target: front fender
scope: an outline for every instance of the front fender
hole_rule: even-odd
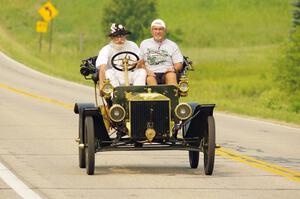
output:
[[[191,105],[193,112],[192,119],[184,125],[183,132],[184,138],[203,138],[204,135],[207,130],[207,120],[208,116],[212,116],[213,114],[213,110],[215,106],[215,104],[203,104],[193,103],[189,103],[189,105]]]
[[[96,107],[94,103],[75,103],[74,108],[74,112],[75,114],[79,114],[81,109],[87,108],[91,108]]]
[[[96,105],[92,103],[75,103],[74,109],[74,113],[79,114],[79,136],[81,145],[83,142],[84,144],[84,135],[85,121],[85,117],[88,116],[92,116],[94,121],[95,137],[95,138],[100,140],[100,144],[102,140],[103,141],[109,141],[110,139],[106,128],[104,122],[103,117],[98,107],[94,106]]]

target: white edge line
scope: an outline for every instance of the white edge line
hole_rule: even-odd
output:
[[[0,162],[0,178],[9,186],[19,195],[23,198],[28,199],[42,199],[38,194],[34,192],[18,178],[7,168],[2,164]]]
[[[230,118],[240,119],[250,121],[256,122],[264,124],[271,126],[274,126],[281,127],[289,129],[296,130],[300,132],[300,128],[296,127],[292,127],[287,125],[274,123],[272,122],[264,121],[260,121],[264,119],[258,119],[245,116],[241,115],[237,116],[233,115],[231,115],[228,113],[217,112],[214,114]]]

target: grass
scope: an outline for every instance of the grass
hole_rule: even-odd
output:
[[[183,53],[191,58],[194,63],[195,71],[189,73],[191,88],[191,92],[185,101],[196,101],[202,103],[217,103],[217,111],[223,111],[271,119],[300,124],[300,114],[292,110],[293,96],[289,96],[277,87],[274,79],[275,63],[281,52],[278,47],[285,41],[289,34],[291,9],[290,0],[209,0],[171,0],[158,0],[157,5],[159,16],[165,20],[169,31],[176,34],[183,40],[179,44]],[[60,13],[54,21],[53,49],[51,53],[48,52],[48,46],[49,34],[44,34],[43,48],[41,53],[38,47],[39,34],[35,32],[35,22],[41,19],[37,11],[46,0],[35,1],[7,0],[5,4],[1,3],[0,12],[0,49],[12,57],[37,70],[69,80],[88,84],[79,74],[79,68],[80,60],[97,54],[99,50],[107,41],[101,26],[102,7],[110,0],[91,0],[87,1],[81,0],[65,1],[51,0],[57,8]],[[83,35],[83,51],[79,51],[80,35]]]
[[[186,50],[192,55],[198,54],[196,61],[194,64],[195,71],[187,73],[191,80],[191,91],[188,97],[183,101],[195,101],[203,103],[216,103],[219,111],[238,113],[250,116],[258,116],[263,118],[276,119],[283,122],[299,124],[300,120],[299,113],[291,111],[290,98],[274,84],[274,66],[272,60],[276,60],[277,55],[280,53],[278,46],[270,45],[272,46],[260,46],[245,48],[231,48],[233,49],[224,48],[192,49]]]
[[[261,45],[267,45],[282,42],[286,37],[288,33],[290,25],[289,20],[291,7],[288,0],[230,0],[197,0],[193,1],[189,0],[184,1],[180,0],[174,0],[172,1],[159,1],[159,12],[167,22],[168,28],[174,30],[181,28],[183,32],[184,39],[182,43],[187,46],[196,48],[219,47],[237,47]]]

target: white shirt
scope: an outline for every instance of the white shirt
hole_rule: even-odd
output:
[[[141,54],[141,56],[144,60],[148,69],[149,69],[156,73],[163,73],[167,71],[170,67],[173,67],[175,63],[182,63],[183,61],[183,56],[181,53],[179,48],[176,43],[168,39],[163,40],[162,42],[158,42],[156,41],[152,38],[142,41],[142,42],[140,46]]]
[[[97,68],[101,65],[104,64],[108,65],[106,67],[106,70],[112,68],[111,62],[111,58],[117,53],[124,51],[130,51],[140,56],[140,50],[138,47],[134,42],[126,40],[123,45],[122,48],[118,49],[117,50],[117,45],[112,42],[112,41],[101,49],[99,52],[96,62],[96,66]]]

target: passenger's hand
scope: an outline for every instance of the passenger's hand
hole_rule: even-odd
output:
[[[171,67],[167,69],[166,73],[169,72],[175,72],[176,73],[175,69],[172,65]]]
[[[141,59],[137,61],[137,63],[136,67],[139,68],[144,68],[145,66],[145,61],[142,59]]]

